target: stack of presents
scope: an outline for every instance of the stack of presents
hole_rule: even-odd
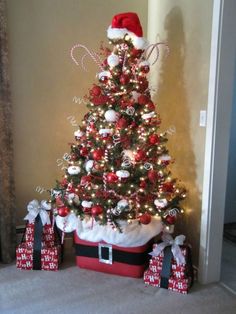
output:
[[[33,201],[29,203],[28,208],[29,214],[24,218],[29,222],[27,222],[24,235],[21,244],[18,245],[16,251],[16,267],[23,270],[42,270],[57,271],[61,260],[61,246],[59,243],[59,237],[56,231],[56,229],[51,222],[50,215],[50,206],[46,202],[42,201],[40,205],[37,201]]]
[[[184,244],[185,236],[182,235],[178,236],[174,239],[168,234],[164,234],[162,237],[163,242],[157,244],[153,244],[153,250],[150,254],[152,257],[149,262],[149,267],[144,273],[144,281],[146,285],[151,285],[151,286],[164,288],[170,290],[184,294],[187,294],[189,290],[193,283],[193,270],[191,258],[191,250],[189,246]]]
[[[191,259],[191,251],[190,246],[184,244],[185,236],[181,235],[173,239],[170,234],[163,233],[162,238],[162,242],[151,244],[149,243],[139,247],[121,247],[103,242],[102,243],[80,240],[75,231],[76,265],[82,268],[129,277],[139,278],[143,276],[145,284],[170,290],[184,294],[187,294],[193,283],[193,269]],[[50,219],[50,206],[43,200],[40,205],[37,201],[31,201],[28,206],[29,213],[25,218],[27,222],[22,242],[16,249],[16,267],[23,270],[46,270],[57,271],[61,260],[61,246],[58,234]],[[148,262],[150,266],[147,268]]]

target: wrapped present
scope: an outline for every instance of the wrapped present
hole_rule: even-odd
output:
[[[50,224],[46,224],[43,226],[42,235],[42,245],[49,247],[53,247],[55,244],[55,236],[54,227]],[[33,223],[29,223],[26,225],[26,229],[24,237],[25,242],[26,242],[29,247],[33,247],[34,239],[34,228],[35,226],[34,221]]]
[[[29,222],[26,227],[25,235],[22,240],[22,243],[17,246],[16,253],[16,264],[17,268],[23,269],[44,270],[58,270],[58,266],[61,260],[61,245],[56,245],[55,243],[54,228],[50,224],[50,219],[48,213],[46,212],[47,208],[43,200],[40,205],[35,199],[34,201],[30,202],[28,206],[28,210],[29,212],[25,218]],[[24,237],[26,241],[23,242]]]
[[[186,269],[187,265],[177,265],[173,258],[171,264],[171,273],[174,278],[185,278]],[[157,259],[153,258],[152,258],[149,263],[149,268],[152,272],[157,273],[161,273],[163,264],[163,262]]]
[[[94,242],[83,240],[79,238],[75,231],[74,236],[76,252],[76,262],[79,267],[102,272],[131,277],[136,278],[142,277],[148,262],[148,252],[150,249],[151,244],[150,242],[144,245],[136,247],[122,247],[115,245],[110,244],[103,242]]]
[[[34,252],[33,248],[29,248],[26,243],[22,243],[17,247],[16,252],[16,267],[23,270],[33,270],[37,269],[53,271],[57,271],[60,263],[61,253],[61,246],[59,245],[52,247],[42,247],[39,255],[38,252]]]
[[[168,284],[166,288],[169,290],[177,292],[184,294],[187,294],[190,288],[192,283],[192,279],[191,277],[179,279],[175,279],[172,277],[171,276],[168,280]],[[144,281],[146,285],[150,285],[156,287],[162,287],[162,278],[160,274],[158,273],[153,272],[149,269],[145,271],[144,276]]]
[[[153,250],[150,254],[152,258],[149,263],[149,269],[145,272],[144,277],[145,283],[154,286],[165,288],[170,290],[177,291],[183,293],[187,293],[190,287],[193,283],[193,271],[191,257],[191,251],[189,246],[183,244],[185,239],[184,235],[179,236],[174,239],[169,234],[165,234],[162,236],[163,242],[153,245]],[[183,289],[179,287],[183,287]]]

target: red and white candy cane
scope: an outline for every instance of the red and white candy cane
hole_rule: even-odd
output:
[[[102,61],[100,57],[96,52],[92,51],[91,51],[85,46],[81,44],[75,44],[71,49],[70,54],[72,59],[75,63],[75,64],[79,66],[79,64],[77,60],[74,56],[74,50],[78,48],[81,48],[85,49],[87,53],[81,58],[81,65],[84,70],[87,71],[84,65],[84,60],[87,55],[89,55],[92,59],[98,66],[101,70],[101,71],[105,71],[104,70],[101,64],[102,64]]]
[[[143,56],[147,61],[150,58],[154,50],[155,51],[156,49],[156,55],[154,60],[152,64],[153,66],[156,63],[159,57],[160,51],[159,52],[159,47],[160,45],[164,45],[167,51],[167,56],[169,53],[169,46],[164,42],[160,42],[158,43],[152,44],[148,46],[145,50],[143,54]],[[141,58],[140,59],[141,61]]]

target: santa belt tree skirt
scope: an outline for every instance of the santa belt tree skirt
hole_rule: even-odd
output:
[[[106,243],[107,242],[93,242],[80,239],[75,231],[74,235],[76,254],[76,262],[79,267],[102,272],[118,275],[136,278],[142,277],[148,261],[148,252],[150,252],[151,242],[141,246],[135,247],[123,247]]]

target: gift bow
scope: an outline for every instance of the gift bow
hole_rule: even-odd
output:
[[[47,210],[50,210],[51,208],[51,207],[44,199],[40,204],[37,200],[33,200],[28,204],[27,209],[29,213],[24,217],[24,220],[28,220],[30,222],[28,223],[33,223],[36,217],[39,215],[41,219],[43,225],[48,224],[50,224],[50,218],[47,212]]]
[[[150,255],[154,256],[158,256],[167,246],[171,246],[171,250],[174,257],[177,263],[177,265],[184,264],[186,264],[185,258],[179,246],[179,245],[183,245],[183,244],[185,240],[185,236],[183,235],[176,236],[175,240],[170,234],[163,234],[162,238],[163,242],[157,245],[150,254]]]

